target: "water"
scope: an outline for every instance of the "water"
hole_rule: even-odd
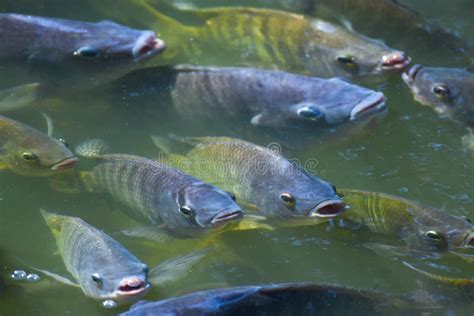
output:
[[[309,145],[303,149],[292,150],[282,146],[285,156],[303,161],[317,159],[316,173],[341,188],[353,188],[390,193],[448,211],[453,214],[474,218],[474,159],[462,147],[461,138],[467,131],[460,125],[438,117],[432,110],[416,103],[399,77],[393,77],[384,82],[370,82],[366,86],[383,91],[388,99],[389,114],[383,121],[356,138],[345,142]],[[116,232],[136,225],[125,215],[127,208],[107,197],[87,193],[69,194],[52,190],[48,179],[21,177],[6,171],[0,173],[0,225],[1,273],[7,284],[0,300],[0,314],[5,315],[101,315],[114,314],[126,307],[106,311],[99,303],[85,297],[80,290],[57,283],[44,276],[37,282],[10,280],[14,269],[34,273],[31,266],[67,275],[62,259],[55,254],[55,243],[39,212],[40,207],[79,217],[110,234],[151,267],[162,261],[194,249],[200,241],[182,240],[162,245],[131,239]],[[207,288],[276,282],[310,281],[335,283],[361,288],[374,288],[391,293],[406,293],[414,290],[413,274],[401,264],[401,259],[379,256],[361,245],[367,241],[397,244],[393,239],[374,235],[365,230],[343,231],[322,225],[317,227],[283,228],[272,231],[229,232],[219,237],[224,247],[194,267],[186,279],[155,287],[146,299],[156,300]],[[47,112],[55,122],[55,137],[60,137],[75,145],[86,139],[99,137],[106,140],[114,151],[152,157],[158,155],[148,135],[172,132],[179,135],[188,135],[188,127],[164,116],[159,108],[154,109],[154,115],[132,101],[108,103],[102,99],[91,98],[85,95],[69,99],[51,99],[37,104],[32,108],[9,113],[11,117],[43,130],[47,128],[39,111]],[[411,0],[407,3],[445,27],[454,30],[468,40],[474,40],[472,16],[474,8],[468,0],[444,1]],[[101,19],[101,13],[87,9],[82,1],[69,1],[67,6],[51,1],[5,1],[0,4],[1,11],[91,20]],[[440,259],[407,259],[458,277],[472,277],[473,268],[459,259],[447,256]]]

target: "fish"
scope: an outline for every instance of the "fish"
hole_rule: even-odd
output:
[[[124,303],[135,300],[144,295],[151,289],[151,285],[148,281],[148,266],[143,263],[119,243],[103,232],[90,225],[80,218],[54,214],[41,209],[41,214],[55,237],[59,253],[68,271],[73,277],[75,281],[64,282],[80,287],[85,295],[94,299],[102,301],[111,300]]]
[[[306,134],[313,138],[341,125],[352,123],[356,124],[386,114],[387,110],[383,93],[364,88],[347,82],[339,78],[325,79],[298,75],[284,72],[249,68],[223,67],[203,67],[187,65],[180,65],[171,67],[156,67],[137,70],[129,74],[112,85],[125,92],[118,94],[122,97],[141,95],[155,106],[155,112],[163,113],[163,109],[171,107],[174,114],[187,122],[214,123],[216,117],[225,122],[243,122],[249,128],[271,130],[273,136],[277,133],[286,135],[293,134],[298,138]],[[225,124],[228,127],[236,124]],[[243,129],[239,123],[239,129]]]
[[[237,8],[216,8],[201,10],[180,10],[174,9],[161,2],[135,0],[127,3],[128,10],[138,14],[142,22],[158,30],[169,48],[158,60],[154,61],[154,65],[179,64],[185,63],[202,65],[223,66],[227,65],[276,69],[328,78],[337,76],[354,77],[377,75],[399,72],[409,64],[411,59],[401,51],[390,48],[381,41],[369,38],[338,25],[319,19],[275,10],[235,7]],[[110,3],[102,2],[89,2],[96,10],[105,11],[116,19],[123,18],[123,10],[109,11]],[[187,24],[162,13],[168,11],[176,16],[186,16]]]
[[[433,309],[425,305],[415,305],[414,299],[404,296],[391,295],[378,291],[357,289],[337,285],[321,283],[284,283],[274,284],[236,287],[202,291],[158,301],[141,301],[134,304],[129,311],[123,312],[120,316],[173,315],[286,315],[344,315],[348,314],[361,315],[384,315],[415,314],[424,311],[432,311]]]
[[[162,52],[166,46],[162,39],[157,38],[154,32],[149,30],[137,30],[111,21],[87,22],[37,16],[6,13],[0,13],[0,60],[3,66],[15,69],[24,68],[32,70],[39,74],[40,80],[38,90],[31,92],[31,87],[26,86],[24,90],[26,96],[36,93],[40,95],[51,93],[60,93],[64,87],[81,91],[120,77],[138,64]],[[12,102],[18,107],[23,107],[28,100],[19,93],[18,97],[23,100]],[[27,82],[34,85],[38,83]]]
[[[307,172],[299,166],[292,163],[276,151],[239,139],[224,137],[185,138],[174,136],[173,138],[177,144],[189,144],[191,148],[184,156],[171,153],[169,149],[164,149],[168,157],[162,157],[164,161],[208,182],[218,186],[234,194],[239,203],[251,209],[257,209],[261,215],[276,220],[281,219],[288,220],[292,218],[323,219],[333,218],[344,211],[346,205],[337,194],[333,185]],[[162,151],[163,137],[153,136],[153,141]]]
[[[118,242],[102,231],[92,226],[80,218],[57,214],[41,209],[41,214],[56,240],[58,251],[65,265],[73,280],[55,273],[32,267],[35,269],[64,284],[80,288],[86,296],[102,302],[104,307],[111,307],[136,301],[148,293],[153,285],[161,285],[181,277],[189,271],[190,267],[200,260],[208,253],[207,249],[196,251],[164,261],[151,269]]]
[[[472,130],[470,130],[469,133],[463,136],[462,139],[463,146],[468,150],[474,155],[474,134]]]
[[[341,189],[337,191],[350,208],[344,215],[346,219],[363,225],[373,232],[392,236],[404,240],[409,248],[416,250],[445,251],[474,250],[474,227],[468,219],[458,216],[411,201],[389,194],[347,189]]]
[[[435,112],[442,116],[462,123],[468,126],[474,127],[474,74],[461,68],[441,68],[425,67],[421,65],[415,65],[402,74],[402,78],[412,93],[416,101],[422,104],[433,108]]]
[[[69,170],[74,167],[78,160],[65,144],[59,140],[53,138],[21,122],[2,116],[0,116],[0,169],[7,169],[17,174],[27,176],[51,176]]]
[[[100,160],[87,177],[83,175],[87,187],[94,191],[107,193],[117,200],[134,210],[134,214],[159,229],[164,229],[168,233],[176,237],[186,238],[199,236],[208,232],[219,230],[230,224],[238,223],[243,218],[243,212],[231,194],[201,180],[157,161],[138,156],[119,154],[105,154],[92,157]],[[81,145],[82,151],[78,153],[83,156],[85,152],[93,152],[93,150],[86,150],[87,146]],[[95,149],[102,148],[94,141],[92,144]]]

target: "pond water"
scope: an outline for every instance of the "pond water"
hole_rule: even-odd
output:
[[[281,143],[282,152],[285,156],[303,161],[316,158],[317,165],[313,172],[340,188],[350,188],[389,193],[441,209],[453,214],[474,218],[474,156],[462,147],[461,138],[466,132],[465,126],[440,117],[428,107],[424,107],[416,102],[398,75],[374,80],[352,81],[384,93],[387,98],[388,114],[379,124],[368,126],[364,132],[344,140],[309,143],[296,149]],[[201,240],[179,240],[161,245],[127,237],[117,233],[136,224],[126,216],[128,208],[100,194],[59,192],[51,187],[49,178],[23,177],[3,170],[0,174],[0,232],[1,270],[5,286],[0,298],[0,314],[5,315],[105,315],[127,310],[127,306],[108,311],[93,300],[85,297],[79,289],[62,285],[41,274],[42,282],[32,283],[11,281],[10,274],[15,269],[31,270],[32,266],[67,275],[63,262],[56,252],[55,241],[39,212],[40,207],[80,218],[110,234],[151,267],[165,260],[191,251],[201,244]],[[193,267],[187,277],[162,286],[155,286],[145,299],[157,300],[198,290],[218,287],[283,282],[326,282],[399,294],[414,292],[413,273],[403,266],[400,257],[379,255],[361,245],[366,241],[404,245],[401,241],[375,235],[364,228],[352,231],[338,229],[322,224],[314,227],[282,227],[272,231],[258,230],[225,233],[212,242],[222,246]],[[88,138],[100,138],[107,141],[114,152],[128,153],[154,158],[158,153],[149,135],[173,133],[179,135],[195,134],[217,136],[215,131],[204,126],[197,132],[175,118],[166,115],[166,109],[151,106],[149,101],[145,108],[142,98],[101,97],[85,92],[73,97],[54,97],[36,103],[31,107],[5,114],[44,131],[46,126],[40,112],[48,113],[54,121],[54,136],[65,138],[73,146]],[[1,0],[0,11],[95,21],[105,18],[137,28],[154,28],[140,23],[140,16],[134,17],[124,0],[110,11],[89,1],[19,0]],[[470,0],[434,1],[412,0],[404,2],[423,14],[427,19],[455,32],[467,41],[474,41],[473,5]],[[456,257],[428,258],[405,258],[442,274],[447,271],[454,277],[472,277],[474,267]],[[276,2],[260,1],[259,6],[284,8]],[[215,5],[217,1],[195,0],[195,5]],[[2,77],[0,89],[17,79]],[[424,53],[431,66],[437,66],[430,57],[431,52],[428,48]],[[268,141],[256,138],[250,140],[268,146]],[[228,0],[225,4],[236,5],[242,2]],[[438,66],[449,65],[450,56],[445,56],[447,62]],[[80,167],[87,167],[89,163],[81,161]],[[227,56],[214,56],[221,61]],[[418,58],[413,63],[426,63]],[[120,19],[120,10],[127,13]],[[401,29],[399,36],[406,36]]]

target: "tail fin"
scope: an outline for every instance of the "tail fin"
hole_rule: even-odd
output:
[[[38,99],[40,84],[38,83],[32,83],[23,85],[0,91],[0,112],[5,112],[22,108],[28,106],[36,100]]]
[[[67,217],[53,213],[47,211],[43,209],[40,209],[41,214],[43,217],[46,223],[51,230],[53,234],[53,235],[57,236],[61,231],[63,223],[66,221]]]

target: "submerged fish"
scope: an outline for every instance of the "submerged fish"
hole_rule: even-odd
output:
[[[386,112],[385,99],[382,93],[357,86],[340,79],[322,79],[275,71],[245,68],[196,67],[184,65],[182,66],[149,68],[136,71],[119,81],[118,85],[129,94],[145,95],[147,100],[160,104],[160,109],[165,108],[171,104],[174,111],[183,119],[189,122],[214,122],[216,117],[225,122],[246,122],[247,126],[270,129],[274,132],[287,134],[291,131],[298,137],[308,134],[315,137],[329,129],[340,125],[359,121]]]
[[[408,85],[416,100],[424,105],[430,106],[439,114],[464,123],[470,126],[474,126],[474,74],[463,69],[453,68],[436,68],[424,67],[420,65],[415,65],[402,75],[404,82]]]
[[[87,184],[93,190],[103,191],[107,192],[115,198],[140,213],[148,222],[158,226],[163,225],[166,230],[172,234],[181,237],[191,237],[213,230],[222,228],[228,224],[238,222],[244,216],[241,208],[236,204],[235,199],[231,194],[187,174],[156,161],[133,155],[108,154],[98,156],[92,155],[100,160],[99,164],[93,168]],[[82,146],[83,153],[86,146]],[[97,149],[97,143],[93,146]]]
[[[51,88],[57,92],[62,92],[61,87],[67,86],[69,90],[93,87],[111,79],[115,79],[129,71],[134,63],[150,58],[160,52],[165,48],[164,42],[156,37],[154,32],[137,30],[109,21],[102,21],[97,23],[15,14],[5,14],[0,14],[0,60],[5,68],[10,66],[15,69],[19,67],[34,68],[40,74],[41,87],[46,91]],[[25,94],[31,95],[31,86],[26,86]],[[22,99],[21,92],[18,97]],[[20,106],[20,102],[14,102]]]
[[[431,309],[426,306],[420,305],[416,306],[414,301],[406,297],[389,295],[382,292],[356,289],[336,285],[311,283],[287,283],[256,286],[245,286],[197,292],[182,296],[155,302],[147,301],[141,301],[133,305],[129,311],[119,315],[127,316],[170,315],[269,315],[398,315],[402,313],[413,313]]]
[[[79,286],[86,296],[99,300],[112,300],[116,302],[127,302],[136,300],[149,291],[150,285],[147,279],[148,267],[120,244],[102,231],[91,226],[79,218],[53,214],[42,210],[41,213],[56,239],[58,249],[66,267],[78,284],[50,273],[48,274],[63,282]]]
[[[333,185],[314,176],[292,163],[281,155],[269,149],[238,139],[219,137],[193,138],[182,138],[174,137],[176,141],[190,144],[193,148],[184,156],[170,155],[168,162],[197,177],[214,184],[236,195],[239,203],[246,203],[255,207],[264,215],[273,219],[298,217],[313,218],[329,218],[339,215],[345,208],[345,204],[336,193]],[[154,143],[163,150],[164,138],[154,137]]]
[[[407,243],[409,247],[418,250],[457,250],[461,249],[474,250],[474,227],[467,219],[443,211],[423,206],[417,203],[387,194],[361,191],[357,190],[339,190],[344,200],[350,207],[350,211],[346,213],[346,218],[350,220],[364,225],[373,232],[392,235],[402,239]]]
[[[129,11],[139,14],[141,20],[160,31],[169,48],[157,62],[163,64],[190,63],[204,65],[236,65],[278,69],[324,77],[345,76],[365,76],[401,70],[409,64],[410,60],[404,53],[388,47],[383,42],[371,39],[340,26],[321,20],[293,14],[282,11],[246,8],[222,8],[192,11],[184,10],[175,12],[176,16],[185,15],[189,24],[184,24],[161,13],[167,6],[161,3],[154,7],[148,2],[136,0],[126,4]],[[107,1],[90,3],[102,10],[111,6]],[[107,13],[112,16],[123,17],[123,10],[111,12],[107,8]]]
[[[78,159],[74,157],[73,153],[60,141],[53,138],[29,126],[17,121],[1,116],[0,117],[0,168],[8,169],[18,174],[30,176],[46,176],[55,174],[71,168],[77,163]]]

